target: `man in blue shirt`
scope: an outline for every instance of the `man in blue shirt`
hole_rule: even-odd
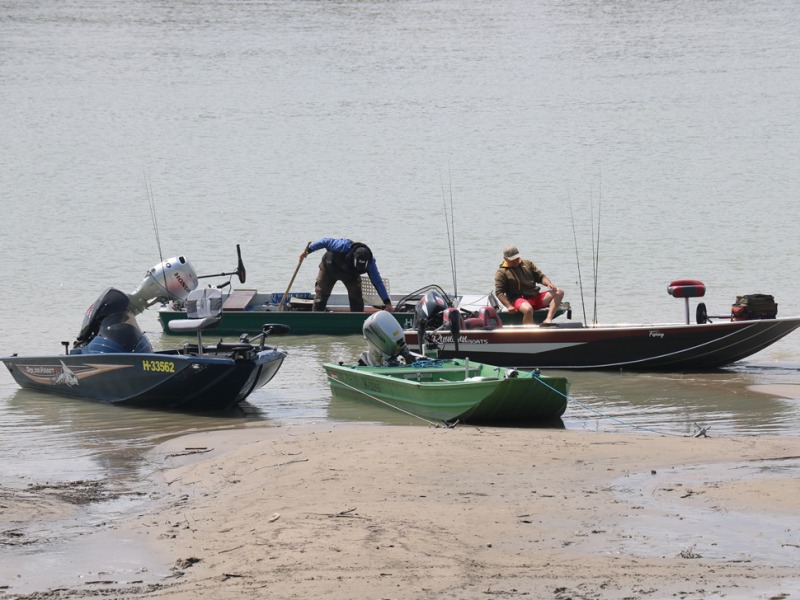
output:
[[[347,289],[351,312],[364,312],[364,305],[360,277],[364,273],[368,274],[370,279],[384,304],[384,309],[389,312],[393,310],[390,297],[384,285],[375,260],[369,247],[362,243],[343,238],[323,238],[309,244],[300,256],[300,260],[304,260],[311,252],[324,248],[326,252],[322,258],[315,286],[315,294],[313,311],[326,311],[327,303],[336,282],[341,281]]]

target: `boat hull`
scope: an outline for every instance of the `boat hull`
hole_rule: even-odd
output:
[[[293,335],[341,335],[360,334],[365,320],[376,311],[366,312],[321,312],[288,310],[290,311],[223,311],[221,320],[214,330],[215,334],[226,336],[237,336],[243,333],[253,333],[261,331],[264,324],[279,324],[289,326]],[[175,335],[177,334],[169,329],[169,321],[182,320],[187,318],[185,311],[169,309],[159,311],[159,320],[165,333]],[[395,316],[404,327],[413,327],[414,313],[395,313]]]
[[[585,327],[559,323],[549,327],[529,326],[505,327],[490,330],[461,331],[457,351],[450,332],[433,332],[433,339],[440,345],[439,356],[447,358],[460,357],[506,366],[538,368],[581,369],[675,370],[698,370],[718,368],[746,358],[766,348],[800,327],[800,317],[743,321],[729,321],[701,324],[627,325]],[[411,348],[419,347],[417,333],[407,329],[404,337]]]
[[[247,294],[239,304],[235,303],[238,297],[235,291],[225,298],[220,322],[214,328],[216,334],[227,336],[238,336],[243,333],[250,334],[260,332],[264,324],[279,324],[289,326],[293,335],[346,335],[361,334],[364,321],[380,309],[368,305],[364,312],[350,312],[346,302],[346,296],[332,294],[326,313],[311,311],[311,294],[296,307],[291,303],[288,310],[279,310],[280,305],[275,302],[282,294],[257,293]],[[180,332],[172,332],[168,324],[172,321],[187,319],[185,308],[172,306],[159,309],[158,318],[165,334],[180,336]],[[392,313],[404,329],[414,328],[415,315],[413,308],[398,295],[393,295],[393,301],[402,303],[394,305],[401,309]],[[499,312],[503,325],[513,325],[522,323],[522,315],[518,313]],[[541,309],[534,312],[534,322],[540,322],[546,318],[547,310]],[[561,315],[568,310],[560,309],[556,315]],[[477,310],[478,305],[467,305]]]
[[[170,352],[81,354],[53,356],[7,357],[1,359],[21,388],[114,404],[139,406],[148,408],[199,411],[220,410],[229,408],[241,402],[255,390],[269,382],[278,371],[286,355],[278,349],[265,349],[246,359],[229,357],[182,355]]]
[[[505,368],[469,362],[468,382],[465,361],[440,361],[438,366],[429,368],[401,367],[369,367],[328,364],[324,366],[332,392],[336,397],[359,401],[376,402],[427,420],[506,425],[520,425],[557,419],[564,413],[567,404],[568,382],[566,378],[545,376],[523,372],[512,378],[504,378]]]

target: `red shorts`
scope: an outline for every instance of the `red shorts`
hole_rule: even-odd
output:
[[[540,293],[536,296],[530,297],[520,297],[515,300],[513,305],[515,309],[520,310],[521,303],[528,302],[535,310],[540,309],[545,307],[544,297],[550,293],[550,291]]]

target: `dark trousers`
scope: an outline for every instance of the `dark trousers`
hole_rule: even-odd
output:
[[[364,308],[364,303],[361,285],[360,277],[357,275],[345,277],[338,277],[330,273],[323,262],[320,266],[319,272],[315,284],[315,296],[313,306],[313,311],[326,311],[327,303],[336,282],[341,280],[347,289],[350,308],[350,312],[363,312]]]

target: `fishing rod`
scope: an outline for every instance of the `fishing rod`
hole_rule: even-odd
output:
[[[447,229],[448,244],[451,266],[451,271],[453,279],[454,292],[454,296],[458,297],[457,284],[455,248],[455,233],[453,209],[452,179],[448,168],[450,196],[450,221],[448,221],[448,213],[447,200],[442,176],[440,171],[440,181],[441,185],[443,202],[445,221]],[[452,239],[451,236],[451,228],[452,230]]]
[[[145,169],[144,175],[146,190],[151,216],[153,226],[158,248],[160,264],[164,262],[158,225],[153,191],[152,190],[152,184],[148,173]],[[166,271],[162,269],[164,280],[164,290],[168,289],[166,275]]]
[[[584,322],[586,322],[586,312],[584,298],[584,292],[583,288],[577,240],[574,216],[569,190],[567,190],[569,207],[571,216],[572,225],[575,248],[577,268],[578,269],[579,283]]]
[[[458,296],[457,285],[457,268],[455,239],[456,241],[454,218],[453,196],[452,187],[452,180],[450,168],[448,167],[449,190],[450,194],[450,207],[451,229],[453,233],[452,250],[452,254],[454,293],[456,297]]]

